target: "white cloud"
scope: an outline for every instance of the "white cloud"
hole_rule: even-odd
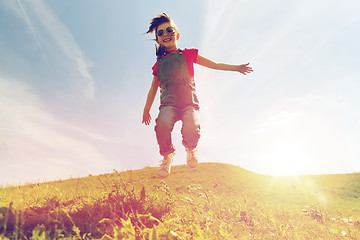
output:
[[[10,8],[14,10],[18,16],[21,14],[21,19],[23,19],[37,42],[38,46],[41,46],[41,42],[38,34],[49,35],[63,55],[67,57],[72,62],[71,66],[75,66],[81,77],[81,85],[85,86],[83,89],[83,94],[88,98],[93,99],[95,96],[95,85],[94,80],[88,69],[93,65],[84,55],[81,49],[78,45],[72,34],[69,30],[60,20],[52,10],[41,0],[35,0],[31,1],[27,1],[22,4],[20,0],[18,6],[20,10],[16,9],[12,3]],[[32,21],[36,21],[36,26],[42,26],[43,28],[37,30]],[[35,19],[30,19],[27,11],[31,12],[31,16]]]
[[[271,116],[262,123],[255,131],[255,133],[261,133],[274,129],[282,127],[293,121],[299,117],[302,116],[302,113],[298,112],[288,112],[284,111],[273,115]]]
[[[23,5],[20,0],[16,1],[18,2],[21,12],[26,22],[34,37],[38,45],[39,46],[40,46],[40,42],[37,35],[31,22],[23,6]]]
[[[91,144],[91,140],[98,141],[105,141],[106,138],[95,133],[88,132],[76,126],[72,126],[51,114],[43,103],[41,99],[36,96],[28,86],[23,83],[17,81],[0,78],[0,126],[5,126],[0,129],[0,184],[10,183],[16,181],[35,181],[42,177],[48,180],[56,178],[65,178],[71,176],[86,175],[93,172],[101,173],[112,170],[112,168],[106,157],[95,146]]]

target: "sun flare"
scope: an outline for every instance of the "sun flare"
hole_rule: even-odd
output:
[[[298,175],[303,174],[309,170],[309,166],[304,166],[304,158],[306,158],[299,147],[283,144],[275,149],[274,149],[269,153],[267,158],[269,162],[271,162],[270,166],[271,166],[268,170],[268,174],[276,176],[283,176]]]

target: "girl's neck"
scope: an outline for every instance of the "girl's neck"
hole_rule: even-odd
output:
[[[176,51],[178,49],[177,46],[174,46],[170,48],[166,48],[166,51],[171,52],[172,51]]]

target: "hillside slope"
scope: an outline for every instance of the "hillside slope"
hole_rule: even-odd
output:
[[[81,238],[103,237],[107,235],[109,239],[120,236],[141,239],[147,239],[156,235],[163,239],[276,239],[330,238],[334,239],[347,237],[353,239],[360,237],[360,174],[350,174],[286,177],[275,177],[260,175],[232,165],[216,163],[202,163],[195,169],[191,169],[184,165],[172,167],[171,175],[165,179],[157,178],[157,168],[149,167],[142,169],[94,176],[0,189],[0,232],[7,236],[26,236],[26,238],[42,233],[51,238],[76,235]],[[8,220],[6,229],[4,216],[11,202],[18,220]]]

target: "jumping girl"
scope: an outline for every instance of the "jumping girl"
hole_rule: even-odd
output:
[[[236,71],[245,75],[253,71],[249,64],[235,65],[220,63],[216,63],[198,54],[198,49],[191,48],[182,50],[178,48],[178,42],[180,35],[175,24],[165,12],[157,17],[153,18],[147,33],[155,32],[155,40],[158,45],[156,53],[157,57],[157,61],[153,67],[153,78],[144,109],[142,123],[149,125],[151,121],[150,111],[159,87],[160,87],[160,101],[159,114],[156,120],[155,131],[160,150],[160,154],[164,156],[157,174],[161,177],[167,177],[170,173],[171,164],[173,160],[175,149],[172,143],[171,134],[175,123],[180,120],[182,121],[182,143],[185,147],[187,154],[187,163],[189,167],[194,168],[198,165],[197,151],[196,149],[200,135],[199,110],[199,104],[196,92],[193,63],[195,63],[208,68],[227,71]]]

